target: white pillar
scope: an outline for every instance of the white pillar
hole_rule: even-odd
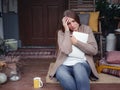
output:
[[[4,39],[3,28],[3,20],[0,16],[0,36],[3,40]]]

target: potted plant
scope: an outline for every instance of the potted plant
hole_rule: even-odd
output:
[[[114,33],[114,32],[117,27],[118,23],[120,20],[120,4],[112,4],[108,2],[106,1],[108,0],[96,0],[96,10],[99,11],[100,11],[100,18],[101,16],[100,21],[101,19],[102,32],[106,34],[110,33]]]

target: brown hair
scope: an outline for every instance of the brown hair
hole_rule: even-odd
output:
[[[72,18],[80,25],[81,25],[79,17],[77,14],[78,13],[76,13],[72,10],[66,10],[65,12],[64,10],[63,17],[65,17],[66,16]],[[62,27],[63,33],[64,31],[64,27]]]

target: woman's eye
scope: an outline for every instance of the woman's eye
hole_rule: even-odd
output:
[[[74,22],[75,22],[75,20],[71,21]]]
[[[68,22],[67,25],[70,25],[70,22]]]

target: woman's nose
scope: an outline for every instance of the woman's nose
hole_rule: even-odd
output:
[[[74,23],[71,23],[72,28],[74,25]]]

